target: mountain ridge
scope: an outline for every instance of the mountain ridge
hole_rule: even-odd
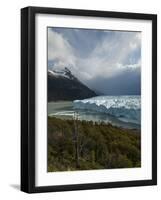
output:
[[[70,70],[66,67],[63,69],[58,69],[48,70],[48,101],[52,101],[67,100],[72,101],[78,99],[83,99],[92,97],[97,96],[96,92],[95,92],[89,88],[84,84],[76,77],[74,76]]]

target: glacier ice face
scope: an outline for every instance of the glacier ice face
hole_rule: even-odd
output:
[[[132,96],[100,96],[82,100],[75,100],[74,103],[74,109],[89,110],[104,113],[108,113],[106,114],[112,115],[118,118],[123,121],[135,123],[140,124],[141,118],[141,100],[140,96],[136,96],[130,95]]]

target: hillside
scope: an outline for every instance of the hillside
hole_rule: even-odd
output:
[[[126,168],[132,168],[141,166],[141,143],[140,132],[139,130],[125,129],[113,126],[110,124],[100,123],[96,123],[84,121],[77,121],[77,137],[74,136],[74,120],[64,120],[52,117],[48,117],[48,172],[57,171],[87,170],[92,169],[103,169]]]
[[[68,68],[64,68],[63,70],[48,70],[48,101],[68,100],[72,101],[72,100],[89,98],[97,95],[95,92],[90,89],[75,77]]]

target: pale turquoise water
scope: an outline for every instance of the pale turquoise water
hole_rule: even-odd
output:
[[[126,121],[126,119],[120,120],[122,118],[117,117],[107,113],[102,112],[98,112],[94,110],[82,109],[76,108],[75,103],[74,103],[70,101],[60,101],[58,102],[49,102],[48,105],[48,116],[53,116],[58,118],[67,119],[73,119],[74,112],[77,112],[79,117],[79,120],[84,120],[88,121],[99,122],[104,121],[102,122],[110,123],[114,125],[126,128],[135,128],[140,129],[140,124]]]

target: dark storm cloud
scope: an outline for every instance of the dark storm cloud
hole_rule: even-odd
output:
[[[48,68],[61,68],[68,67],[72,72],[76,76],[84,83],[88,86],[95,90],[100,91],[105,94],[125,94],[140,94],[140,84],[141,76],[140,72],[141,64],[141,32],[111,31],[97,30],[81,29],[59,28],[48,28]]]
[[[90,86],[90,87],[94,89],[97,88],[98,92],[99,90],[101,94],[112,95],[140,95],[141,93],[141,77],[140,70],[136,70],[134,71],[128,70],[114,77],[101,79],[102,78],[98,78],[91,80],[93,81],[86,84]]]

